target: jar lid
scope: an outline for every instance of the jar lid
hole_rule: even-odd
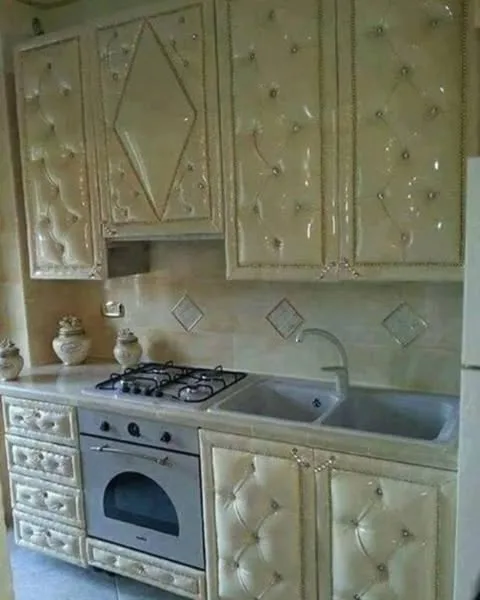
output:
[[[62,335],[69,336],[81,334],[85,333],[81,319],[77,317],[73,316],[66,316],[61,318],[58,325],[59,327],[59,334]]]
[[[118,331],[117,336],[117,341],[124,343],[133,343],[138,342],[138,337],[129,329],[122,329]]]
[[[19,354],[19,350],[16,346],[10,339],[6,338],[0,341],[0,357],[13,356],[11,355]]]

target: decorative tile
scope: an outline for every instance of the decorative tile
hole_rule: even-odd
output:
[[[303,318],[289,301],[285,297],[266,317],[266,318],[278,333],[285,339],[291,336],[304,322]]]
[[[188,295],[184,295],[182,298],[171,311],[173,315],[187,332],[192,330],[204,316],[204,314],[196,304],[190,299]]]
[[[403,302],[395,309],[383,320],[382,324],[397,343],[404,347],[406,347],[425,332],[428,327],[428,323],[415,312],[408,303]]]

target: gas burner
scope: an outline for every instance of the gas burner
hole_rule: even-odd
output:
[[[178,398],[185,402],[200,402],[206,400],[214,394],[214,389],[212,386],[204,384],[190,384],[181,388],[178,392]]]
[[[219,366],[212,370],[202,370],[194,371],[191,375],[191,377],[199,381],[203,382],[218,381],[225,382],[224,378],[224,374],[223,367]]]

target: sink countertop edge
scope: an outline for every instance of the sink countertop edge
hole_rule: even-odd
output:
[[[0,395],[75,406],[101,411],[116,411],[121,414],[139,418],[147,418],[222,432],[311,447],[334,452],[341,452],[404,463],[457,471],[457,445],[436,443],[375,435],[359,432],[352,433],[338,428],[265,418],[222,410],[207,410],[221,400],[210,403],[200,410],[177,404],[154,405],[148,400],[144,402],[137,397],[131,401],[117,401],[113,398],[105,398],[83,394],[82,390],[109,376],[111,372],[119,370],[117,364],[92,362],[76,367],[65,367],[59,364],[49,365],[25,370],[17,381],[0,382]]]

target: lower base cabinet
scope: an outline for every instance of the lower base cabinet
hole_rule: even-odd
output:
[[[95,567],[116,573],[194,600],[205,600],[205,576],[203,572],[189,567],[180,565],[148,555],[94,539],[88,538],[87,543],[88,564]]]
[[[206,536],[208,597],[214,600],[292,600],[448,600],[452,599],[456,476],[454,472],[292,446],[275,442],[201,431],[201,442]]]

